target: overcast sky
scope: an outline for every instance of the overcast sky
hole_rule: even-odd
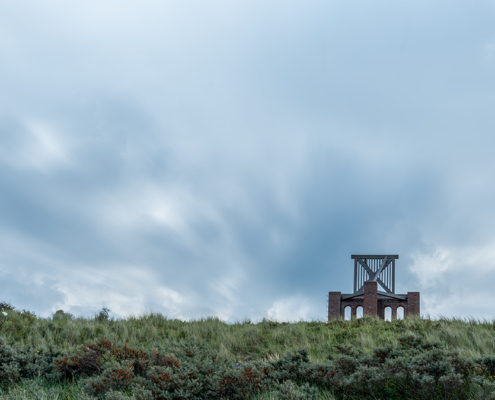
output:
[[[169,317],[186,319],[214,316],[230,321],[268,317],[276,320],[325,319],[327,291],[352,292],[353,254],[398,254],[396,292],[421,291],[422,315],[495,318],[495,1],[335,1],[215,0],[203,1],[52,0],[42,1],[0,1],[0,299],[47,317],[59,309],[78,315],[91,315],[106,306],[116,317],[158,311]]]

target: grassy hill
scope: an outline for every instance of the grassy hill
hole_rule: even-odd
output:
[[[416,318],[390,322],[367,318],[350,321],[279,323],[267,320],[227,324],[213,317],[189,322],[168,319],[158,313],[118,320],[109,319],[105,309],[93,318],[78,318],[59,312],[51,318],[39,318],[29,312],[16,310],[4,303],[0,308],[8,315],[0,314],[0,392],[2,399],[96,399],[182,399],[235,398],[259,399],[360,399],[364,398],[417,399],[480,399],[495,398],[495,322],[452,319],[429,320]]]

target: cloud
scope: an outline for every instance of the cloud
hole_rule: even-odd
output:
[[[312,319],[311,314],[310,316],[311,308],[307,299],[299,297],[292,297],[284,299],[274,302],[273,304],[268,310],[267,315],[269,319],[274,320],[280,322],[286,321],[287,322],[294,322],[300,320],[305,320]]]
[[[330,290],[351,291],[353,253],[398,253],[397,275],[399,291],[421,290],[424,312],[468,315],[471,309],[452,305],[455,291],[467,299],[477,283],[462,278],[462,262],[487,279],[491,275],[489,256],[474,262],[467,254],[486,254],[493,244],[494,198],[493,74],[487,67],[492,39],[493,17],[482,4],[447,7],[426,2],[411,5],[360,2],[360,8],[337,2],[286,3],[283,7],[276,2],[221,2],[205,4],[109,2],[70,3],[55,1],[27,10],[15,3],[0,5],[0,50],[5,61],[0,66],[1,104],[0,131],[0,260],[7,285],[20,288],[14,304],[47,315],[60,307],[75,313],[90,314],[105,306],[120,316],[155,310],[182,319],[215,315],[227,320],[268,317],[280,320],[325,317],[324,295]],[[478,315],[489,315],[489,309],[481,307]]]
[[[495,40],[491,40],[483,45],[483,55],[487,60],[491,61],[495,60]]]
[[[56,307],[73,312],[81,311],[86,313],[90,310],[97,311],[103,306],[108,307],[117,317],[123,317],[160,310],[171,318],[188,318],[182,312],[181,307],[184,300],[182,296],[174,290],[155,281],[153,272],[139,265],[127,266],[118,265],[111,268],[107,267],[103,271],[86,266],[81,266],[79,273],[74,273],[61,277],[57,285],[60,291],[66,294],[63,302],[58,303]]]
[[[11,167],[18,169],[24,169],[29,168],[44,173],[49,173],[51,169],[70,163],[70,154],[62,139],[61,134],[56,132],[56,129],[45,123],[37,121],[19,121],[12,118],[5,118],[0,128],[3,133],[3,145],[0,151],[0,161]]]
[[[491,314],[491,303],[492,289],[491,284],[495,270],[493,241],[487,243],[469,246],[457,246],[449,248],[437,249],[430,253],[415,254],[413,258],[414,262],[410,269],[417,276],[422,288],[422,301],[429,314],[433,317],[438,317],[442,316],[451,317],[461,316],[477,318],[488,318]]]
[[[43,273],[38,273],[22,268],[13,269],[11,264],[2,264],[0,266],[0,289],[2,293],[2,301],[10,302],[13,306],[20,310],[25,309],[39,313],[41,312],[46,316],[48,311],[53,309],[58,304],[64,300],[65,294],[57,288],[57,280],[49,277]]]

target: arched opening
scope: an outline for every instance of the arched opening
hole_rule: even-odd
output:
[[[362,306],[358,306],[356,312],[356,316],[358,319],[363,317],[363,308]]]
[[[344,319],[347,321],[351,320],[351,308],[350,306],[346,306],[344,310]]]
[[[392,319],[392,310],[390,306],[389,306],[385,308],[384,313],[384,319],[387,321],[391,321]]]
[[[403,320],[404,318],[404,308],[401,306],[400,305],[397,309],[397,319],[399,320]]]

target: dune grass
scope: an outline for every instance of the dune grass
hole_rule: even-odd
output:
[[[158,313],[152,313],[138,317],[130,317],[119,320],[111,319],[102,313],[91,318],[74,317],[69,314],[56,314],[51,318],[39,318],[29,313],[7,311],[8,315],[1,320],[0,333],[8,344],[38,348],[53,346],[68,350],[105,337],[112,342],[149,349],[159,344],[167,346],[183,343],[193,343],[207,346],[212,350],[233,360],[239,361],[276,359],[290,351],[302,348],[307,350],[312,361],[321,361],[334,352],[334,345],[343,343],[355,346],[366,351],[389,344],[396,345],[398,337],[407,334],[413,334],[431,342],[439,342],[448,349],[458,351],[461,357],[472,358],[495,353],[495,321],[448,319],[433,320],[421,318],[412,318],[390,322],[369,318],[348,321],[338,320],[327,322],[316,321],[287,323],[281,323],[264,319],[256,322],[247,320],[239,323],[228,324],[215,317],[189,321],[169,319]]]
[[[168,318],[158,313],[151,313],[137,317],[132,316],[122,319],[109,318],[107,309],[90,318],[76,317],[60,311],[49,318],[41,318],[26,311],[19,311],[0,303],[0,335],[8,345],[18,348],[28,348],[41,352],[55,348],[65,352],[75,351],[90,342],[95,343],[104,338],[118,345],[144,349],[171,348],[182,345],[202,347],[234,363],[278,360],[288,353],[305,348],[312,363],[322,363],[340,352],[339,346],[352,346],[366,354],[372,354],[375,349],[387,346],[397,347],[401,337],[411,335],[429,342],[439,343],[447,350],[455,350],[463,360],[495,355],[495,321],[447,318],[432,320],[425,318],[411,318],[389,322],[370,318],[364,318],[351,321],[335,320],[330,322],[306,321],[283,323],[264,319],[259,321],[245,321],[229,324],[213,317],[187,321]],[[23,380],[0,391],[1,399],[95,399],[82,391],[77,384],[39,379]],[[280,398],[275,392],[265,392],[251,399],[256,400],[273,400]],[[315,398],[322,400],[334,400],[333,394],[322,389]],[[119,392],[105,394],[107,399],[130,399]]]

